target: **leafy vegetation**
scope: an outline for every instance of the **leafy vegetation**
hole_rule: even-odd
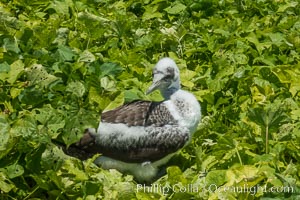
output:
[[[125,0],[114,1],[108,0],[56,0],[52,1],[0,0],[0,161],[0,199],[207,199],[297,199],[300,195],[300,92],[300,6],[297,0],[220,0],[177,0],[173,1]],[[148,96],[143,95],[151,79],[151,68],[161,56],[169,56],[175,59],[180,68],[183,88],[194,93],[202,107],[203,119],[190,144],[169,162],[167,174],[148,187],[138,185],[130,175],[123,175],[115,170],[103,170],[93,164],[95,157],[84,162],[66,155],[51,142],[57,140],[69,145],[80,138],[85,128],[98,126],[100,112],[136,99],[161,100],[159,93]]]

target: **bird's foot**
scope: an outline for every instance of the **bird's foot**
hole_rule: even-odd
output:
[[[146,161],[142,163],[141,166],[143,167],[149,165],[151,165],[151,162],[150,161]]]

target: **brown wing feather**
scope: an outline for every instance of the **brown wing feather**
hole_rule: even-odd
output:
[[[145,126],[149,126],[153,125],[158,126],[170,125],[174,125],[178,123],[177,122],[173,117],[169,111],[162,102],[152,102],[148,112],[147,118],[146,116]]]
[[[151,105],[151,101],[135,101],[130,103],[129,103],[112,110],[102,113],[101,120],[102,122],[113,123],[121,123],[126,124],[129,126],[144,126],[146,119],[147,113]]]
[[[129,103],[119,107],[113,110],[102,113],[102,117],[101,121],[109,123],[121,123],[125,124],[129,126],[152,126],[150,125],[158,126],[162,126],[167,124],[172,125],[178,123],[174,119],[171,114],[168,110],[163,104],[163,102],[140,101],[136,101]]]

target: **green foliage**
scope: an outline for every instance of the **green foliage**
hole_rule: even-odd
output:
[[[16,0],[1,0],[0,5],[0,192],[0,199],[260,199],[298,199],[300,189],[300,150],[300,92],[300,6],[297,0],[258,1],[244,0],[218,0],[135,1],[131,0],[115,1],[106,0],[100,1],[46,0],[38,1]],[[100,112],[136,99],[161,100],[160,94],[154,93],[148,97],[143,94],[150,83],[153,64],[162,56],[169,56],[175,59],[180,68],[183,88],[194,93],[202,107],[203,118],[190,144],[169,162],[167,174],[148,187],[140,188],[130,175],[123,175],[115,170],[104,170],[92,164],[96,157],[83,162],[66,155],[51,142],[55,140],[69,145],[79,139],[85,128],[98,126]],[[246,187],[257,190],[238,191],[233,189]],[[279,188],[279,192],[271,192],[271,188]]]

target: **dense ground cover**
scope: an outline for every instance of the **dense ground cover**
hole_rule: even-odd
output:
[[[295,0],[219,0],[133,1],[85,0],[81,1],[69,0],[1,0],[0,7],[0,199],[137,199],[284,199],[299,199],[300,175],[300,54],[300,3]],[[130,175],[123,175],[114,170],[103,170],[93,164],[93,158],[84,162],[66,155],[51,140],[56,140],[68,145],[79,139],[86,127],[96,127],[99,121],[99,113],[135,99],[161,100],[159,93],[148,96],[143,95],[150,83],[151,69],[161,56],[169,56],[175,59],[181,70],[182,87],[194,93],[202,107],[203,118],[191,143],[169,162],[167,174],[148,187],[136,183]]]

